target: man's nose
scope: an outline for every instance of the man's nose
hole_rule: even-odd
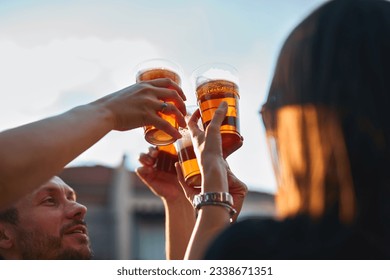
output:
[[[72,202],[68,205],[67,210],[67,218],[71,219],[75,219],[76,218],[82,220],[84,219],[87,211],[87,207],[79,203],[75,202]]]

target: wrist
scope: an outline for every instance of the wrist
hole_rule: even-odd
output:
[[[203,172],[202,177],[202,188],[203,192],[228,192],[228,188],[227,173],[226,169],[219,166],[215,168],[208,168]]]
[[[174,201],[173,200],[167,201],[166,199],[162,199],[167,217],[180,219],[183,223],[190,223],[190,224],[195,222],[196,212],[191,202],[187,199],[182,199]]]
[[[233,207],[234,203],[233,198],[231,194],[227,192],[205,192],[207,193],[202,193],[194,196],[193,202],[193,206],[196,211],[200,211],[203,207],[206,207],[211,209],[213,208],[217,209],[218,208],[224,208],[227,213],[229,213],[231,219],[237,212],[236,209]],[[209,206],[213,206],[211,208]],[[209,210],[207,211],[211,211],[213,210]]]
[[[84,106],[86,106],[97,113],[97,119],[99,119],[99,123],[105,123],[110,127],[110,131],[114,129],[116,124],[116,118],[114,112],[109,108],[108,107],[104,101],[105,97],[100,99],[86,105]]]
[[[180,196],[173,199],[174,198],[169,198],[161,197],[162,200],[165,208],[168,209],[193,209],[191,202],[184,196]]]

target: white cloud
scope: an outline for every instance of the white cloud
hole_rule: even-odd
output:
[[[27,122],[35,118],[45,117],[49,113],[59,113],[67,108],[61,107],[57,108],[58,112],[54,111],[53,105],[61,96],[63,100],[65,95],[76,91],[80,96],[75,96],[64,106],[75,106],[124,87],[133,82],[131,70],[141,59],[158,56],[158,51],[149,43],[141,40],[137,41],[123,40],[104,41],[93,37],[82,39],[72,38],[61,40],[53,40],[49,44],[30,47],[22,47],[11,41],[0,41],[0,75],[1,79],[0,88],[1,103],[0,108],[2,119],[0,126],[5,128],[10,120],[13,126],[14,115],[19,115],[18,121]],[[101,77],[102,72],[108,75],[105,77]],[[20,117],[24,115],[25,121]]]

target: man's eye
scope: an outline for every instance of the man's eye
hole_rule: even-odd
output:
[[[54,198],[52,197],[47,197],[49,198],[45,198],[43,201],[44,204],[51,204],[49,205],[54,204],[56,203],[56,202]]]

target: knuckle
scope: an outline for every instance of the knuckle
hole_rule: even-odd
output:
[[[173,84],[173,81],[169,78],[163,78],[163,81],[167,83],[168,84]]]
[[[138,83],[138,84],[141,88],[150,87],[150,85],[149,81],[141,81],[139,82]]]
[[[171,88],[170,90],[169,88],[169,92],[172,96],[176,96],[177,95],[177,91],[176,90]]]
[[[165,93],[166,95],[169,99],[169,101],[171,101],[175,102],[175,104],[177,103],[178,99],[178,94],[176,90],[174,89],[169,88],[169,89],[167,88]]]
[[[150,91],[151,87],[151,85],[144,82],[141,82],[144,84],[140,84],[140,87],[138,91],[142,94],[144,94]]]

